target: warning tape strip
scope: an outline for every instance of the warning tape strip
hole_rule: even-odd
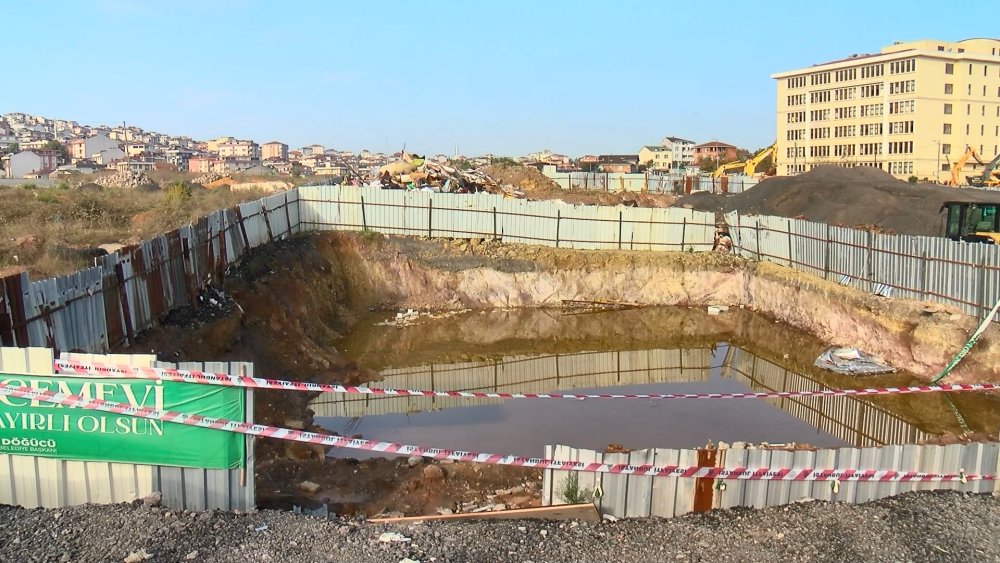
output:
[[[56,372],[103,377],[122,377],[261,389],[273,389],[308,392],[362,394],[396,397],[418,396],[431,397],[508,399],[569,399],[576,400],[599,399],[755,399],[811,397],[862,396],[943,392],[980,391],[1000,390],[1000,384],[987,383],[975,384],[952,384],[900,387],[890,387],[851,389],[833,389],[757,392],[717,393],[618,394],[505,393],[501,392],[412,390],[361,386],[349,386],[259,378],[229,374],[167,368],[139,367],[122,364],[89,363],[61,360],[55,360],[54,367]]]
[[[995,475],[966,474],[962,469],[957,474],[916,472],[912,471],[835,469],[818,470],[811,468],[794,469],[693,467],[589,463],[443,449],[351,438],[262,425],[171,411],[162,411],[74,395],[27,387],[0,384],[0,395],[10,396],[79,408],[163,421],[242,434],[342,448],[406,455],[412,455],[441,460],[447,459],[489,464],[600,473],[691,478],[707,478],[732,480],[887,482],[966,482],[979,480],[990,481],[995,479]]]

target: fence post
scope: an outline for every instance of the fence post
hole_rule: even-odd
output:
[[[367,230],[367,226],[366,215],[364,195],[360,196],[363,225],[363,230]]]
[[[982,269],[979,277],[979,295],[978,299],[980,311],[979,316],[981,318],[986,318],[991,308],[990,304],[986,302],[987,266],[986,259],[985,257],[980,260],[979,267]]]
[[[788,252],[788,268],[794,268],[794,265],[792,257],[792,246],[791,219],[788,219],[786,225],[787,238]]]
[[[825,253],[824,262],[824,279],[828,280],[830,276],[831,263],[831,227],[828,223],[826,226]]]
[[[428,216],[428,238],[432,238],[432,221],[433,203],[433,199],[429,199]]]
[[[927,252],[923,251],[921,254],[921,286],[920,284],[921,299],[925,301],[927,300],[928,273],[928,267]]]
[[[755,222],[755,233],[756,247],[757,261],[762,261],[762,258],[760,244],[760,231],[759,218]]]
[[[497,215],[496,206],[493,206],[492,214],[493,220],[493,239],[496,240],[497,238]]]
[[[874,238],[874,234],[870,229],[868,232],[868,244],[867,267],[867,271],[866,275],[867,279],[871,285],[869,289],[874,289],[875,282],[874,275],[873,257],[874,251],[873,246]]]
[[[560,234],[561,214],[561,210],[557,210],[556,236],[555,243],[556,241],[556,248],[559,248],[560,244]]]
[[[619,213],[618,245],[618,249],[621,250],[622,248],[623,220],[623,213],[621,210]]]
[[[685,216],[682,220],[681,244],[681,252],[683,252],[686,238],[686,218]]]

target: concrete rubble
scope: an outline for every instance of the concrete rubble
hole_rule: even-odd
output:
[[[94,182],[104,187],[131,189],[135,189],[145,185],[154,183],[147,175],[141,172],[129,171],[125,171],[97,178]]]

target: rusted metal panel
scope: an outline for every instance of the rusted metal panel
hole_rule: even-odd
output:
[[[713,508],[713,491],[714,479],[701,478],[696,480],[694,491],[693,506],[692,510],[695,512],[707,512]],[[697,452],[697,467],[715,467],[717,454],[717,450],[713,449],[699,449]]]

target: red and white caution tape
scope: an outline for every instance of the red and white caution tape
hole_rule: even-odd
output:
[[[176,423],[249,435],[316,444],[326,446],[405,455],[413,455],[440,460],[447,459],[501,465],[600,473],[735,480],[886,482],[965,482],[979,480],[995,480],[995,475],[966,474],[961,470],[958,474],[881,470],[827,469],[821,470],[810,468],[795,469],[695,467],[586,463],[442,449],[348,438],[169,411],[161,411],[113,402],[21,386],[0,385],[0,395],[4,395],[80,408]]]
[[[977,384],[957,384],[851,389],[830,389],[762,392],[714,393],[622,394],[505,393],[501,392],[416,390],[325,384],[259,378],[219,373],[167,368],[137,367],[121,364],[91,363],[57,360],[54,364],[55,372],[103,377],[135,378],[227,386],[309,392],[330,393],[364,394],[394,397],[417,396],[464,398],[515,399],[571,399],[576,400],[599,399],[755,399],[811,397],[862,396],[878,395],[1000,390],[1000,384],[987,383]]]

